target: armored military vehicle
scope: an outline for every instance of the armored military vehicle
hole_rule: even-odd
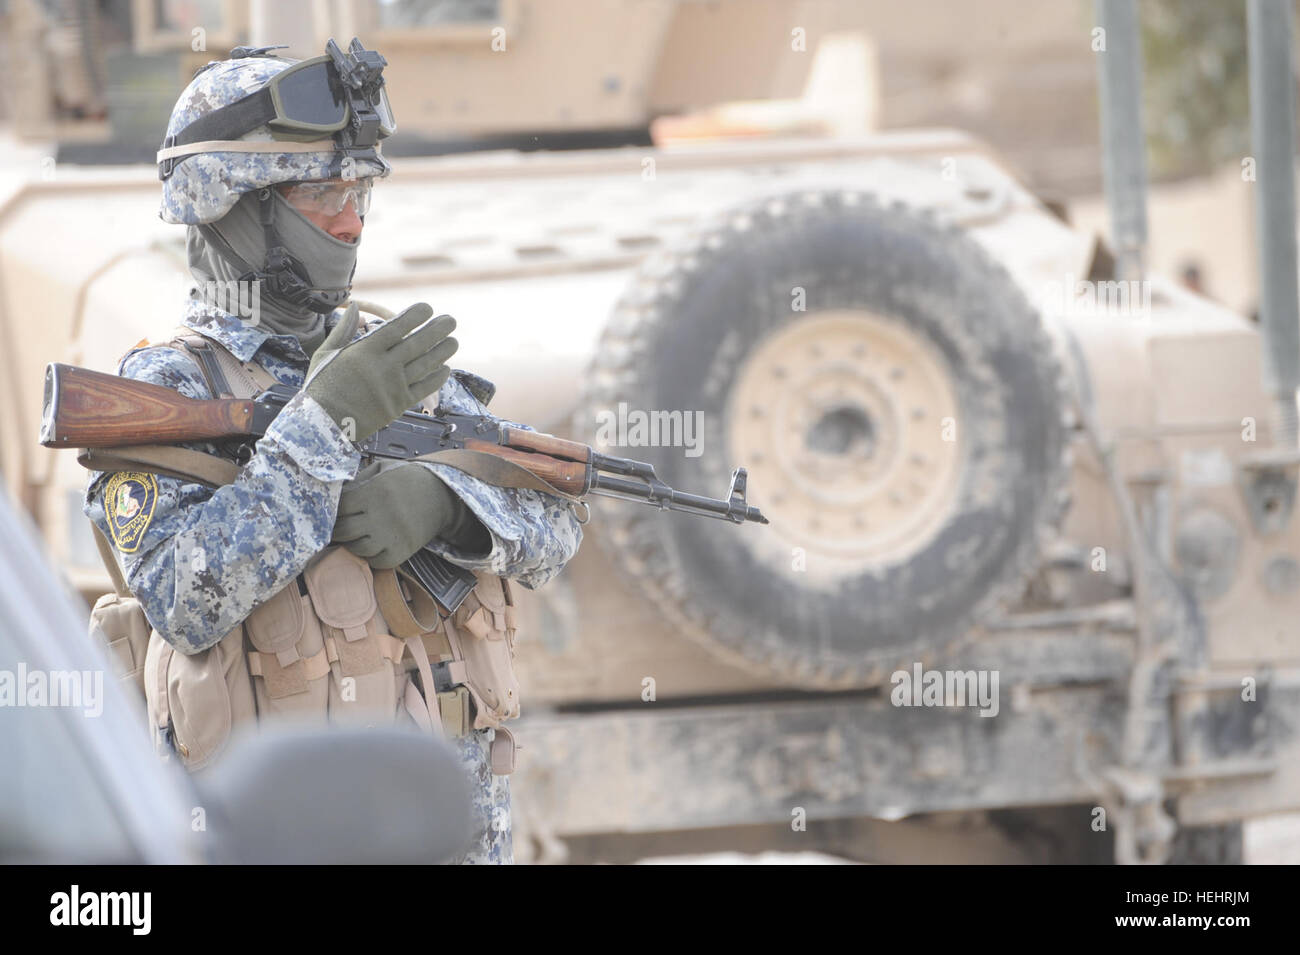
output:
[[[594,501],[585,546],[562,576],[524,600],[520,674],[527,693],[513,820],[521,859],[616,860],[713,848],[815,850],[866,860],[1229,860],[1241,857],[1241,819],[1299,807],[1300,638],[1285,622],[1300,610],[1300,527],[1294,519],[1296,315],[1266,306],[1263,328],[1142,268],[1140,126],[1133,112],[1136,51],[1116,26],[1103,88],[1116,236],[1108,244],[1073,229],[976,139],[948,129],[649,145],[635,142],[563,151],[493,151],[400,160],[369,215],[355,296],[396,308],[424,299],[461,320],[459,363],[497,382],[494,412],[652,464],[672,486],[715,494],[738,463],[771,526],[731,526],[621,502]],[[52,557],[86,595],[107,587],[79,507],[84,475],[72,459],[36,447],[42,369],[54,359],[110,370],[125,347],[170,329],[187,280],[181,236],[153,216],[158,187],[153,167],[78,169],[59,165],[0,204],[0,326],[5,394],[0,413],[5,481],[42,526]],[[605,95],[545,118],[550,133],[646,127],[646,80],[699,48],[697,5],[608,4],[626,18],[607,30],[639,29],[635,60],[584,46],[532,3],[503,4],[522,28],[505,34],[535,66],[586,59],[583,77],[603,76]],[[490,52],[459,46],[454,74],[411,97],[417,121],[492,146],[506,127],[540,129],[538,115],[471,129],[469,97],[504,97]],[[417,32],[392,54],[395,109],[402,116],[400,70],[434,37]],[[759,4],[767,25],[787,43],[791,28],[774,5]],[[1276,277],[1286,263],[1275,234],[1261,245]],[[1290,161],[1265,169],[1259,189],[1279,189]],[[1272,48],[1256,57],[1262,77],[1286,68]],[[742,4],[720,3],[710,16],[743,18]],[[451,30],[488,43],[483,22]]]

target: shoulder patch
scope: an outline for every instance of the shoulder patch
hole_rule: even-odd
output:
[[[151,521],[158,497],[158,486],[155,474],[144,472],[118,472],[111,475],[105,484],[103,492],[103,505],[110,533],[119,551],[126,553],[134,552]]]

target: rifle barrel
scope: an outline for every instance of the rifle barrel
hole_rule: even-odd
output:
[[[729,500],[715,499],[676,490],[660,482],[654,485],[604,474],[598,473],[594,476],[590,493],[656,505],[663,509],[680,511],[742,523],[749,521],[762,524],[770,523],[758,508],[747,504],[742,500]]]

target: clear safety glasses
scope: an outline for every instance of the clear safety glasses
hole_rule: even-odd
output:
[[[297,183],[284,190],[283,194],[287,201],[301,212],[335,216],[341,214],[350,200],[354,203],[355,210],[358,216],[365,216],[369,210],[372,190],[372,181],[369,177],[350,181],[316,181]]]

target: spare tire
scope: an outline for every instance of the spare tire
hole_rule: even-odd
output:
[[[717,653],[787,685],[818,687],[870,686],[913,661],[932,659],[1019,591],[1036,558],[1040,533],[1061,514],[1065,473],[1064,378],[1038,314],[1006,272],[969,237],[900,205],[886,207],[861,192],[839,191],[772,197],[728,213],[681,245],[647,261],[607,325],[588,382],[577,431],[642,411],[696,414],[703,440],[696,448],[643,446],[666,436],[644,433],[629,445],[627,427],[600,450],[650,461],[673,488],[717,496],[725,490],[731,465],[748,466],[750,502],[762,508],[772,524],[737,526],[623,503],[599,502],[596,537],[676,625]]]

